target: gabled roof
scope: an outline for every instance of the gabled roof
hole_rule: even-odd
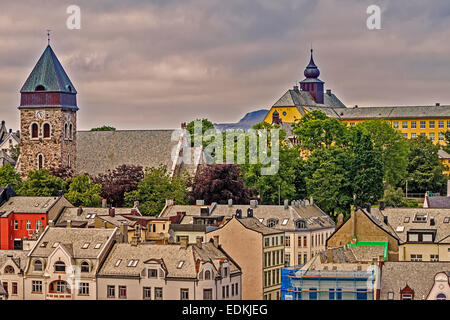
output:
[[[7,216],[10,212],[19,213],[29,213],[44,214],[48,212],[62,197],[33,197],[17,196],[13,196],[0,207],[0,216],[4,215]]]
[[[37,86],[41,85],[45,87],[45,91],[69,93],[77,93],[75,88],[71,82],[64,69],[55,54],[50,45],[48,45],[43,53],[20,91],[21,93],[28,92],[35,92]]]
[[[279,99],[275,103],[272,107],[289,107],[293,106],[298,107],[315,107],[338,108],[346,108],[344,104],[331,92],[324,92],[324,104],[317,104],[314,99],[312,95],[307,91],[290,89]],[[304,111],[299,108],[300,113],[303,115]]]

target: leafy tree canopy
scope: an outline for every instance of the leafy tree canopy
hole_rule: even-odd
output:
[[[10,163],[5,163],[0,169],[0,186],[4,187],[8,184],[14,191],[18,192],[19,189],[22,183],[21,177],[20,174],[15,171],[14,167],[9,164]]]
[[[58,196],[60,191],[66,191],[66,185],[65,181],[61,178],[51,175],[48,171],[44,169],[29,171],[27,179],[23,182],[17,193],[22,196]]]
[[[96,207],[101,205],[102,197],[100,196],[101,188],[102,188],[100,184],[95,184],[89,176],[85,175],[81,175],[74,178],[72,180],[67,194],[65,195],[68,200],[75,206]]]
[[[103,125],[104,126],[93,128],[92,127],[91,131],[116,131],[116,128],[111,126]]]

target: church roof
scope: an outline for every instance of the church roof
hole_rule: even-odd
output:
[[[340,108],[345,108],[345,106],[333,93],[329,92],[324,93],[324,104],[320,104],[316,103],[312,95],[307,91],[300,90],[296,91],[297,90],[289,89],[272,107],[287,107],[291,106],[302,107],[306,106],[311,107],[317,107]],[[299,111],[303,114],[303,110]]]
[[[35,92],[38,86],[44,86],[45,91],[71,93],[77,93],[75,88],[71,82],[64,69],[55,54],[50,45],[48,45],[43,53],[20,91],[21,93],[28,92]]]

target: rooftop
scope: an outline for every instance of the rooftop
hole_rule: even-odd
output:
[[[47,213],[60,198],[61,197],[33,197],[13,196],[0,207],[0,216],[8,216],[11,212],[20,213],[37,213],[35,214],[43,213]]]

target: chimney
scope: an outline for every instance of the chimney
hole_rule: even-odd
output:
[[[196,243],[197,247],[201,249],[202,247],[202,238],[201,236],[197,236],[196,239]]]
[[[83,211],[82,207],[80,205],[77,209],[77,216],[81,216],[81,215]]]
[[[231,207],[233,206],[233,200],[232,199],[228,199],[228,206]]]
[[[327,248],[327,262],[329,263],[333,263],[334,259],[333,261],[333,250],[331,248]]]
[[[430,217],[430,226],[434,226],[435,224],[435,218],[434,217]]]
[[[330,89],[327,89],[326,92],[327,95],[331,95],[332,93]]]
[[[253,217],[253,209],[252,208],[248,208],[247,211],[247,217],[249,218]]]
[[[170,206],[174,205],[174,200],[172,199],[166,199],[166,206]]]
[[[289,202],[286,198],[286,200],[284,200],[284,209],[287,210],[289,206]]]
[[[107,199],[102,199],[102,208],[106,208],[107,206]]]
[[[122,238],[121,241],[123,243],[127,243],[128,241],[128,224],[125,222],[121,224],[120,230],[121,228],[120,233]],[[106,224],[105,225],[106,227]]]
[[[138,201],[134,201],[134,206],[133,207],[138,209],[140,205],[140,202]]]
[[[294,91],[298,93],[299,91],[299,87],[296,85],[294,85],[293,88]]]
[[[356,236],[356,217],[355,208],[352,207],[351,212],[351,228],[352,226],[351,230],[352,232],[351,237]]]
[[[48,223],[48,224],[50,227],[54,227],[54,221],[53,220],[49,220]]]
[[[10,127],[9,131],[10,135],[12,133],[12,129]]]
[[[66,228],[72,228],[72,220],[67,220],[66,223]]]
[[[180,239],[180,246],[185,249],[188,247],[188,236],[181,236]]]
[[[256,200],[250,200],[250,207],[252,208],[256,208],[258,204],[258,201]]]
[[[354,108],[358,108],[358,105],[355,105]]]
[[[103,222],[103,226],[106,230],[108,228],[107,225],[107,221],[105,221]]]
[[[216,248],[220,247],[219,246],[219,236],[217,235],[216,234],[213,238],[213,243]]]
[[[380,201],[379,204],[379,208],[380,210],[384,210],[385,208],[385,201]]]
[[[384,224],[386,224],[387,226],[388,222],[388,216],[383,216],[383,220]]]
[[[310,204],[309,202],[310,206],[312,206],[314,205],[314,200],[312,196],[310,198]]]
[[[369,203],[366,207],[366,211],[369,213],[371,213],[371,206]]]
[[[339,228],[343,223],[344,217],[343,213],[340,213],[337,218],[337,221],[336,228]]]
[[[136,208],[132,208],[131,210],[131,214],[135,216],[139,215],[138,214],[137,209]]]
[[[109,210],[109,216],[111,217],[115,217],[115,208],[113,207],[112,206]]]
[[[236,218],[241,219],[242,217],[242,210],[241,209],[237,209],[236,212]]]

